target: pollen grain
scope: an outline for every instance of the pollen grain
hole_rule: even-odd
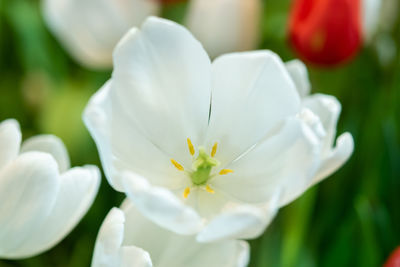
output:
[[[217,151],[218,143],[217,142],[213,145],[211,153],[211,157],[214,157],[215,156]]]
[[[183,171],[184,170],[183,166],[178,163],[178,162],[173,159],[171,159],[171,162],[175,167],[177,169],[180,171]]]
[[[187,142],[189,151],[192,156],[195,154],[195,150],[193,145],[190,139],[191,138],[187,138]]]
[[[208,192],[212,194],[213,194],[216,192],[207,184],[205,188],[207,192]]]
[[[221,175],[225,175],[231,173],[233,173],[233,170],[229,169],[223,169],[218,173]]]
[[[187,198],[190,193],[190,188],[188,187],[186,187],[183,193],[183,197],[186,198]]]

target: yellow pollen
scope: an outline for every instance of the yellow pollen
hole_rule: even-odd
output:
[[[185,189],[183,193],[183,197],[186,198],[187,198],[190,193],[190,188],[189,187],[185,188]]]
[[[206,191],[212,194],[216,192],[208,185],[207,184],[205,188],[206,190]]]
[[[195,154],[195,150],[193,145],[190,139],[191,138],[187,138],[187,140],[189,151],[192,156]]]
[[[217,144],[217,142],[213,145],[211,153],[211,157],[214,157],[217,151],[218,142]]]
[[[180,171],[183,171],[184,170],[183,166],[178,163],[178,162],[173,159],[171,159],[171,163]]]
[[[225,175],[231,173],[233,173],[233,170],[229,169],[223,169],[218,173],[221,175]]]

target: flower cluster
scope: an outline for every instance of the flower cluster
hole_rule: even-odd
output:
[[[118,43],[113,52],[113,76],[91,98],[83,114],[85,124],[96,143],[107,180],[114,189],[127,195],[120,208],[113,208],[103,222],[96,243],[92,263],[93,267],[135,266],[222,267],[247,266],[249,259],[249,245],[244,239],[256,238],[263,233],[280,208],[293,201],[313,185],[330,175],[344,164],[353,152],[353,137],[348,133],[342,133],[336,141],[336,127],[341,109],[340,103],[335,97],[322,94],[310,94],[311,88],[306,67],[301,61],[295,60],[284,63],[275,53],[265,50],[225,54],[212,61],[200,42],[184,27],[170,21],[149,16],[140,28],[131,28]],[[67,152],[62,142],[56,136],[44,135],[29,138],[21,144],[21,133],[16,120],[6,120],[0,124],[0,234],[0,257],[9,259],[28,257],[46,250],[56,244],[79,222],[94,200],[100,183],[100,173],[96,166],[75,167],[71,169]],[[86,64],[107,66],[111,58],[110,52],[121,34],[127,30],[126,25],[140,22],[120,23],[127,16],[106,22],[104,27],[119,25],[119,30],[101,40],[83,30],[69,32],[74,35],[66,45],[77,58],[84,54]],[[46,13],[56,32],[82,20],[96,21],[86,15],[84,5],[77,17],[66,22],[52,12]],[[44,2],[47,10],[60,8],[59,12],[67,12],[79,1],[57,2],[48,0]],[[150,1],[138,0],[131,5],[145,4],[149,14],[155,13],[159,6]],[[109,2],[101,1],[97,7],[112,14],[117,11],[109,7]],[[96,49],[75,48],[76,42],[90,44]],[[195,27],[202,16],[197,14],[189,24]],[[250,6],[243,9],[252,10],[257,1],[245,1]],[[202,0],[192,5],[205,6],[209,1]],[[210,53],[214,57],[224,51],[218,49]],[[99,26],[92,24],[94,33]]]
[[[95,265],[110,261],[107,266],[131,260],[125,257],[125,250],[135,250],[141,261],[149,262],[145,253],[136,249],[145,240],[143,247],[155,256],[156,266],[171,266],[170,259],[175,260],[174,266],[201,266],[210,259],[201,259],[195,263],[189,264],[179,257],[172,258],[175,242],[196,248],[203,258],[211,255],[199,252],[209,246],[216,255],[218,250],[238,248],[232,243],[215,246],[216,242],[255,238],[263,232],[279,208],[295,199],[311,186],[332,173],[348,159],[353,150],[353,139],[349,133],[341,134],[334,147],[337,122],[341,106],[334,97],[320,94],[309,95],[310,87],[305,66],[298,60],[284,64],[278,56],[270,51],[260,51],[229,54],[219,57],[212,63],[202,46],[184,27],[169,21],[153,17],[146,20],[140,29],[129,30],[114,50],[114,70],[111,78],[91,99],[84,113],[84,120],[97,145],[107,179],[115,189],[127,194],[129,206],[111,211],[101,230],[94,259]],[[167,234],[171,244],[165,242],[160,249],[158,239],[152,238],[153,232],[157,232],[162,237]],[[129,223],[130,213],[142,215],[135,216],[141,232]],[[109,243],[114,245],[107,253],[103,252]],[[164,229],[146,231],[147,226]],[[143,223],[146,227],[139,226],[142,220],[152,221]],[[161,249],[163,258],[158,260]]]

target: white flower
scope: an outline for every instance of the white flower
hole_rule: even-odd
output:
[[[259,40],[261,9],[261,0],[192,0],[189,5],[188,12],[186,16],[186,24],[188,28],[203,45],[210,56],[214,58],[219,55],[230,52],[242,51],[255,49]]]
[[[303,113],[308,119],[308,123],[314,124],[316,126],[310,125],[314,130],[316,135],[320,137],[322,143],[321,162],[315,175],[313,182],[313,185],[334,172],[344,164],[348,160],[352,153],[354,148],[354,141],[350,133],[344,133],[338,137],[335,148],[334,146],[335,140],[337,123],[341,112],[341,106],[339,101],[333,96],[322,94],[317,94],[309,95],[311,88],[306,67],[303,62],[297,60],[293,60],[286,63],[286,67],[296,85],[297,88],[302,99],[302,106],[305,108]],[[313,112],[307,114],[309,111]]]
[[[84,120],[96,142],[108,180],[115,189],[125,192],[143,214],[159,225],[181,234],[197,234],[197,240],[204,242],[233,238],[254,238],[262,233],[280,206],[285,205],[300,195],[313,183],[322,159],[323,142],[321,134],[313,129],[320,123],[317,116],[308,109],[302,109],[302,104],[295,85],[279,57],[269,51],[263,51],[229,54],[218,58],[212,64],[203,48],[186,29],[172,22],[150,17],[142,26],[141,30],[133,29],[121,40],[114,52],[114,71],[111,79],[94,95],[84,113]],[[309,117],[315,117],[313,126]]]
[[[69,160],[67,152],[62,142],[56,137],[49,135],[42,135],[30,138],[25,141],[20,150],[21,134],[18,123],[14,120],[6,120],[0,124],[0,258],[12,259],[32,256],[51,248],[69,233],[81,219],[91,205],[97,193],[100,181],[100,174],[96,166],[86,166],[69,169]]]
[[[145,218],[135,209],[131,202],[126,201],[122,204],[121,209],[113,208],[109,213],[103,223],[99,232],[96,244],[92,263],[92,267],[120,267],[124,266],[137,267],[205,267],[242,267],[247,266],[249,258],[249,247],[248,242],[232,240],[206,244],[197,242],[193,236],[182,236],[161,228]]]
[[[112,51],[119,40],[130,27],[140,25],[147,16],[158,14],[160,6],[157,0],[43,0],[43,13],[46,21],[50,29],[75,60],[87,67],[94,68],[110,68],[112,65]]]

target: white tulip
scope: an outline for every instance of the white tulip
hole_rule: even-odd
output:
[[[139,26],[147,16],[158,14],[160,5],[157,0],[43,0],[43,11],[45,19],[49,28],[75,60],[86,67],[99,69],[112,67],[112,51],[119,40],[125,33],[129,29],[133,26]]]
[[[126,193],[144,215],[159,225],[180,234],[197,234],[197,241],[208,242],[230,238],[255,238],[261,234],[274,216],[278,208],[290,202],[304,192],[313,182],[322,160],[323,141],[310,122],[311,117],[316,117],[314,125],[320,123],[316,115],[308,109],[304,109],[295,85],[280,58],[270,51],[260,51],[228,54],[220,57],[212,63],[199,42],[182,26],[162,19],[148,18],[142,26],[141,30],[133,29],[125,35],[114,51],[114,71],[111,79],[91,99],[84,113],[84,121],[96,142],[108,180],[115,189]]]
[[[193,236],[184,236],[176,234],[158,226],[145,218],[135,209],[131,202],[125,201],[120,209],[114,208],[110,211],[102,225],[97,239],[92,263],[92,267],[149,267],[153,266],[158,267],[242,267],[247,266],[249,258],[249,247],[247,242],[234,240],[225,241],[207,244],[197,242]]]
[[[315,175],[313,184],[318,182],[330,175],[342,166],[350,157],[354,149],[354,142],[352,136],[348,133],[344,133],[338,137],[335,148],[334,146],[335,140],[337,123],[341,112],[341,104],[334,96],[322,94],[316,94],[310,95],[311,88],[308,76],[308,72],[304,63],[299,60],[293,60],[286,63],[287,70],[295,83],[300,95],[302,98],[302,106],[313,112],[318,118],[318,121],[322,123],[317,125],[317,127],[313,127],[317,136],[320,136],[322,143],[321,163]]]
[[[29,257],[40,253],[51,248],[67,235],[77,224],[90,207],[97,193],[101,177],[98,168],[94,166],[86,166],[69,169],[69,160],[67,152],[62,142],[57,137],[50,135],[41,135],[27,139],[20,149],[21,135],[18,122],[14,120],[6,120],[0,124],[0,258],[12,259]]]
[[[230,52],[252,50],[256,48],[259,40],[261,11],[262,7],[260,0],[192,0],[189,5],[188,12],[186,16],[186,25],[196,38],[198,38],[205,48],[209,55],[213,58],[222,54]]]

